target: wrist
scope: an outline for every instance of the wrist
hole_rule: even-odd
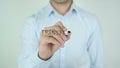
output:
[[[50,59],[52,56],[45,58],[41,57],[39,53],[38,52],[38,57],[42,60],[46,61]]]

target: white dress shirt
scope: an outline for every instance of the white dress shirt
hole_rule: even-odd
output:
[[[22,35],[22,48],[20,56],[18,62],[18,67],[21,68],[103,68],[103,52],[101,36],[100,31],[99,24],[97,19],[94,15],[87,12],[83,10],[78,7],[73,3],[70,9],[64,16],[57,13],[55,9],[50,4],[33,15],[27,18],[24,25]],[[71,31],[71,38],[65,43],[65,47],[63,48],[61,48],[54,53],[54,54],[49,60],[45,61],[39,58],[38,55],[38,50],[40,34],[41,30],[45,27],[52,26],[57,22],[60,21],[61,21],[66,28]]]

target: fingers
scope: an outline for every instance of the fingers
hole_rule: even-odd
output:
[[[60,36],[63,35],[63,32],[60,27],[56,26],[55,26],[51,28],[53,29],[51,30],[56,31],[56,34],[50,34],[47,36],[51,36],[55,38],[61,45],[61,47],[64,47],[65,39],[64,41],[65,34],[64,36]]]
[[[52,35],[52,37],[53,37],[59,42],[60,42],[62,46],[63,46],[65,42],[61,37],[60,35]]]
[[[48,37],[44,37],[44,38],[47,43],[51,43],[60,47],[61,45],[56,39],[50,36]]]
[[[58,33],[59,37],[61,37],[64,42],[66,39],[66,37],[63,30],[59,27],[57,26],[55,26],[54,29],[59,32]]]
[[[64,47],[64,42],[65,44],[64,38],[61,38],[63,37],[59,34],[63,34],[63,31],[59,28],[61,27],[56,26],[52,26],[50,27],[46,27],[44,31],[42,31],[42,36],[47,37],[52,37],[56,40],[61,44],[61,47]]]
[[[67,40],[67,38],[65,34],[61,34],[62,39],[65,41]]]
[[[64,32],[68,29],[65,28],[61,22],[57,22],[54,26],[46,27],[44,29],[41,33],[41,36],[44,37],[53,37],[55,41],[56,39],[57,43],[58,41],[61,46],[61,47],[65,47],[64,46],[65,41],[69,40],[71,35],[71,32],[69,30],[66,35]]]
[[[67,30],[66,27],[65,28],[61,22],[58,22],[55,24],[56,28],[57,29],[61,29],[62,31],[61,30],[60,35],[65,42],[67,39],[64,32]]]
[[[64,31],[68,30],[67,29],[60,21],[55,24],[55,25],[59,27]]]
[[[70,39],[71,33],[71,31],[69,31],[66,33],[63,34],[65,35],[61,34],[62,38],[66,41]],[[68,30],[67,29],[60,21],[55,24],[55,25],[61,28],[64,32]],[[66,36],[66,34],[67,34],[67,35]]]

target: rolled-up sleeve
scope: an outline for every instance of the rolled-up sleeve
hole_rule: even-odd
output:
[[[18,67],[21,68],[48,68],[48,67],[50,63],[50,59],[47,61],[41,60],[38,56],[38,48],[39,42],[36,32],[37,34],[36,29],[36,24],[35,19],[32,15],[31,17],[27,18],[24,24],[23,30],[22,33],[22,48],[21,53],[18,60]]]

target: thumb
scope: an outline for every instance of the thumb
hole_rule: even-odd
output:
[[[67,29],[59,20],[55,25],[60,27],[63,31],[66,31]]]

